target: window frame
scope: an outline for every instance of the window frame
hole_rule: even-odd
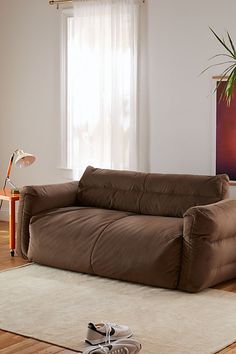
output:
[[[61,10],[60,23],[60,165],[60,169],[65,171],[65,175],[67,173],[69,179],[72,179],[72,169],[70,165],[69,167],[68,160],[68,116],[67,111],[68,107],[67,102],[68,104],[67,97],[68,99],[67,80],[68,80],[67,73],[67,68],[68,60],[67,62],[68,42],[68,18],[73,17],[73,12],[72,7],[68,8],[64,8]]]

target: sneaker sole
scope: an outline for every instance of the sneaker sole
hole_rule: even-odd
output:
[[[99,340],[94,340],[88,341],[90,340],[85,339],[85,342],[91,345],[105,344],[106,343],[105,341],[100,339],[101,340],[97,339]],[[125,339],[130,338],[133,334],[134,333],[130,333],[129,335],[121,337],[112,336],[110,339],[111,342],[121,339]]]

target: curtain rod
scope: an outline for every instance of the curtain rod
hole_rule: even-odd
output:
[[[59,4],[68,3],[72,3],[72,0],[50,0],[49,3],[50,5]]]
[[[57,7],[57,9],[59,9],[59,5],[61,4],[72,3],[72,0],[50,0],[49,3],[51,5],[56,5]]]
[[[72,3],[72,0],[50,0],[49,3],[51,5],[56,5],[57,7],[58,10],[60,4]],[[144,4],[145,2],[145,0],[139,0],[142,1]]]

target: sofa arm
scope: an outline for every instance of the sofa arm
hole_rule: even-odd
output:
[[[22,256],[23,258],[27,258],[27,254],[28,250],[30,234],[29,233],[29,225],[31,217],[45,210],[76,205],[76,201],[78,185],[78,181],[64,183],[47,185],[29,186],[23,187],[20,192],[20,200],[18,212],[17,237],[17,254]]]
[[[236,200],[231,200],[227,199],[210,205],[191,207],[184,215],[183,246],[182,266],[178,288],[184,290],[191,292],[196,292],[226,280],[236,277]]]

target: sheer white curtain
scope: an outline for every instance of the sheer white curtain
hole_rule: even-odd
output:
[[[138,33],[138,28],[140,0],[74,0],[74,28],[72,49],[73,53],[73,61],[71,65],[71,91],[68,96],[71,101],[71,147],[72,165],[74,172],[74,177],[78,177],[88,164],[96,167],[120,169],[136,169],[137,163],[137,71]]]

